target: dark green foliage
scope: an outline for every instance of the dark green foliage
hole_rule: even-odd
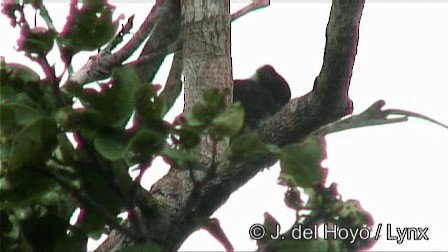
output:
[[[265,213],[265,221],[263,225],[266,231],[265,238],[256,241],[260,249],[264,251],[355,251],[370,247],[374,242],[371,238],[367,238],[363,236],[353,236],[338,238],[334,239],[332,232],[324,233],[324,224],[328,230],[335,229],[342,229],[354,231],[364,229],[371,230],[373,223],[371,216],[360,206],[359,202],[352,200],[342,201],[340,196],[337,192],[335,183],[327,188],[320,186],[305,189],[305,193],[309,196],[309,201],[305,204],[301,201],[296,204],[294,208],[297,212],[297,216],[296,223],[288,230],[282,230],[278,233],[275,225],[278,224],[269,213]],[[271,235],[280,235],[281,239],[270,239]],[[309,230],[308,236],[304,236],[305,228]],[[285,194],[285,202],[287,195]],[[297,191],[298,195],[301,192]]]
[[[217,140],[223,137],[231,137],[238,133],[242,128],[244,120],[244,111],[239,103],[234,104],[224,111],[221,110],[225,105],[224,95],[218,89],[213,89],[204,93],[203,99],[194,105],[190,112],[186,114],[186,120],[183,124],[184,135],[187,137],[191,137],[191,133],[199,134],[204,133],[210,134],[215,140]],[[186,141],[189,142],[193,142],[196,140],[192,139],[192,141]]]
[[[170,163],[175,167],[179,169],[185,169],[189,168],[191,169],[195,168],[194,166],[197,162],[196,158],[191,154],[187,151],[182,150],[166,149],[168,150],[164,150],[162,154],[164,155],[169,162]]]
[[[293,187],[297,186],[302,187],[309,187],[320,184],[323,178],[324,172],[320,164],[322,160],[326,157],[325,148],[322,143],[324,140],[319,137],[309,137],[302,144],[288,146],[283,149],[280,156],[280,163],[282,170],[280,177],[282,181],[286,182],[286,184]]]
[[[141,156],[149,157],[162,149],[164,144],[164,137],[150,129],[141,129],[134,133],[124,132],[103,131],[96,136],[94,140],[94,145],[97,151],[105,158],[111,160],[117,160],[125,157],[129,153],[137,153]]]
[[[57,127],[54,121],[48,118],[42,117],[33,121],[24,127],[16,134],[12,143],[10,158],[8,161],[10,170],[20,169],[26,166],[31,166],[38,165],[45,162],[51,155],[52,151],[56,145],[57,139],[56,140]]]
[[[25,238],[35,250],[46,251],[52,250],[57,242],[62,238],[66,236],[66,230],[69,224],[67,221],[59,217],[53,213],[49,212],[41,216],[35,215],[30,216],[22,221],[21,220],[20,227],[22,232]]]
[[[163,250],[155,243],[145,243],[147,244],[142,244],[133,246],[126,248],[120,250],[120,252],[139,252],[144,251],[159,252]]]
[[[37,27],[29,30],[22,30],[22,37],[19,43],[19,50],[25,51],[29,53],[44,54],[48,53],[53,47],[56,34],[54,32],[41,27]]]
[[[240,131],[243,126],[244,118],[244,111],[241,104],[237,103],[224,112],[219,115],[213,119],[212,124],[212,131],[216,132],[216,134],[223,136],[227,136],[231,137],[235,135]]]
[[[140,83],[134,69],[129,67],[118,68],[113,71],[111,82],[100,84],[102,90],[99,92],[91,88],[83,88],[76,83],[71,83],[66,89],[70,94],[80,99],[85,109],[81,110],[68,111],[65,124],[67,128],[79,129],[79,127],[102,128],[114,128],[124,126],[134,111],[136,103],[136,96]]]
[[[314,251],[333,251],[329,249],[329,245],[327,240],[320,239],[314,240],[301,240],[297,239],[299,240],[280,240],[276,242],[272,242],[269,246],[266,247],[266,250],[273,251],[280,251],[284,252],[291,251],[305,252]],[[345,251],[343,250],[334,250],[337,251]]]
[[[34,71],[23,65],[1,62],[1,102],[0,106],[1,128],[0,212],[2,249],[14,249],[56,251],[67,246],[74,251],[82,250],[87,237],[98,237],[111,226],[122,225],[117,215],[135,207],[135,185],[128,172],[130,166],[137,164],[149,164],[157,156],[162,156],[175,169],[200,169],[194,149],[203,135],[210,135],[216,141],[224,137],[236,135],[242,127],[244,115],[243,110],[238,103],[224,111],[224,96],[216,90],[209,91],[184,119],[171,124],[163,120],[167,108],[164,100],[159,97],[153,85],[140,82],[133,67],[118,67],[113,71],[110,82],[99,84],[99,91],[72,82],[65,85],[63,90],[55,90],[54,80],[42,80]],[[48,50],[30,39],[22,49],[29,53],[44,55]],[[76,225],[70,225],[68,221],[71,214],[77,207],[83,209]],[[73,133],[79,146],[75,149],[65,133]],[[156,249],[155,243],[128,249],[132,251],[144,248]],[[75,99],[80,100],[84,108],[72,109]],[[103,9],[95,5],[88,5],[96,11]],[[48,232],[43,230],[51,225]]]
[[[249,134],[244,134],[236,137],[232,140],[230,144],[228,153],[229,159],[235,161],[235,162],[240,161],[250,161],[254,160],[258,157],[269,153],[269,149],[265,145],[259,138],[255,133],[247,133]]]
[[[136,112],[141,122],[147,125],[156,124],[160,125],[164,115],[166,114],[166,108],[165,101],[158,96],[157,95],[155,90],[153,86],[141,86],[137,92],[136,103]]]
[[[84,1],[83,6],[79,9],[75,6],[71,11],[67,19],[67,21],[61,34],[63,41],[64,48],[66,56],[66,59],[69,59],[75,54],[81,51],[87,51],[96,50],[111,40],[115,34],[117,27],[114,26],[112,19],[113,7],[103,2],[105,1]]]
[[[204,93],[203,99],[199,102],[194,105],[190,113],[189,112],[186,116],[188,126],[194,129],[202,130],[209,126],[222,110],[225,104],[224,97],[217,89],[213,89]]]

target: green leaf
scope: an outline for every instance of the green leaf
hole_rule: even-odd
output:
[[[326,155],[324,146],[320,137],[309,137],[302,143],[298,145],[291,145],[283,148],[280,158],[281,172],[280,177],[287,185],[291,186],[310,187],[321,183],[324,173],[320,164]]]
[[[143,129],[133,134],[128,133],[121,131],[104,131],[95,136],[94,145],[97,151],[105,158],[109,160],[117,160],[124,157],[129,150],[140,156],[149,156],[160,150],[163,146],[164,142],[164,137],[156,132],[148,129]]]
[[[57,132],[57,127],[55,122],[49,118],[41,117],[25,127],[15,136],[12,144],[10,166],[13,169],[19,168],[23,166],[33,166],[45,162],[51,155],[52,151],[57,144],[57,140],[56,136]]]
[[[2,104],[20,104],[29,107],[33,108],[40,109],[40,108],[39,104],[32,100],[32,98],[27,94],[22,92],[20,93],[16,93],[9,99],[3,101],[6,101]]]
[[[241,135],[232,139],[229,148],[229,156],[230,160],[237,162],[238,161],[247,161],[249,162],[254,160],[261,155],[269,154],[269,151],[265,144],[261,140],[255,133],[250,133],[248,134]]]
[[[13,87],[4,85],[0,85],[0,103],[3,103],[13,97],[16,93]]]
[[[271,144],[266,144],[266,148],[268,149],[270,153],[277,155],[280,155],[282,150],[278,146]]]
[[[327,240],[320,239],[314,240],[313,239],[309,240],[302,239],[294,240],[282,240],[274,240],[265,247],[260,248],[263,251],[283,251],[287,252],[292,251],[297,251],[301,252],[302,251],[306,252],[313,251],[328,251],[329,245]]]
[[[48,213],[41,217],[36,217],[32,218],[22,221],[21,226],[21,230],[23,234],[27,240],[35,250],[40,251],[51,251],[58,239],[65,237],[66,233],[66,228],[70,225],[65,220],[52,213]]]
[[[165,101],[161,98],[157,96],[153,85],[142,85],[137,92],[136,103],[136,111],[140,119],[147,125],[145,126],[151,127],[155,123],[161,122],[166,112],[166,106]]]
[[[100,171],[99,169],[88,169],[82,170],[81,185],[81,191],[87,195],[104,209],[111,216],[115,216],[124,210],[130,204],[131,198],[135,188],[135,185],[128,172],[128,167],[125,161],[121,160],[110,162],[104,163],[110,167],[113,173]],[[81,225],[81,229],[85,232],[88,233],[90,237],[95,236],[100,236],[105,230],[106,219],[103,213],[96,211],[93,208],[93,211],[88,211]],[[119,218],[118,217],[114,219],[118,222]]]
[[[129,148],[130,142],[130,137],[120,132],[101,132],[95,137],[94,142],[95,149],[105,158],[109,160],[117,160],[124,157]]]
[[[230,137],[235,135],[239,132],[243,125],[244,121],[244,110],[239,102],[238,104],[235,104],[224,112],[219,115],[213,119],[212,126],[213,132],[214,132],[221,136],[228,136]]]
[[[57,135],[58,147],[59,152],[60,156],[57,158],[60,158],[62,160],[70,163],[75,160],[75,153],[76,153],[75,149],[73,145],[70,141],[65,133],[60,133]]]
[[[147,129],[142,129],[135,134],[131,140],[131,144],[130,149],[132,152],[137,153],[141,155],[146,155],[146,156],[154,154],[162,149],[165,142],[165,136],[154,131]]]
[[[3,110],[12,111],[14,116],[13,118],[8,118],[9,120],[13,120],[17,125],[22,126],[23,126],[45,115],[44,113],[32,107],[26,105],[10,103],[8,104],[4,104],[0,105],[0,110],[3,114]]]
[[[8,213],[4,211],[0,211],[0,235],[2,234],[11,232],[13,228],[13,225],[9,218],[9,217]]]
[[[56,240],[54,248],[54,251],[75,252],[77,252],[85,250],[85,248],[83,248],[83,243],[84,245],[87,240],[87,238],[85,234],[80,230],[76,228],[72,227],[69,234],[67,234],[63,237],[60,238]]]
[[[369,226],[373,225],[373,223],[371,215],[362,208],[359,201],[355,200],[346,200],[348,201],[344,202],[342,207],[339,213],[339,215],[342,221],[346,222],[345,225],[353,227],[360,227]]]
[[[99,48],[111,40],[115,34],[116,28],[112,21],[112,10],[110,5],[104,6],[96,4],[88,4],[70,14],[62,32],[61,33],[65,49],[73,55],[81,51],[91,51]]]
[[[80,131],[84,138],[91,140],[95,137],[98,130],[102,128],[107,128],[108,125],[104,114],[98,111],[90,109],[73,109],[63,109],[56,111],[55,118],[61,127],[68,131]]]
[[[86,193],[96,202],[101,205],[113,216],[119,213],[119,211],[124,205],[124,200],[122,193],[118,191],[114,184],[111,174],[105,174],[100,172],[95,169],[87,169],[82,173],[81,184],[81,190]]]
[[[124,248],[119,250],[119,252],[146,252],[144,251],[158,252],[162,251],[162,250],[159,245],[158,245],[155,243],[150,242],[150,243],[136,245]]]
[[[203,95],[203,102],[213,109],[219,110],[224,104],[224,97],[223,92],[216,88],[212,88],[212,89],[206,91]]]
[[[120,160],[112,162],[111,167],[113,172],[114,180],[115,183],[120,192],[123,197],[124,201],[129,202],[132,194],[135,193],[135,184],[130,175],[129,174],[129,167],[126,161],[124,160]]]
[[[317,186],[313,188],[311,187],[304,189],[304,193],[309,196],[309,198],[305,205],[305,208],[320,209],[329,213],[333,213],[339,210],[342,204],[342,200],[340,200],[340,196],[337,191],[336,184],[332,183],[329,188]],[[316,215],[322,214],[318,211],[312,211],[309,215]]]
[[[172,163],[170,163],[176,167],[174,168],[181,169],[186,169],[193,166],[190,165],[197,161],[197,159],[191,154],[186,151],[182,150],[168,149],[166,149],[162,151],[162,155],[166,156]]]
[[[29,53],[46,54],[53,48],[55,36],[55,33],[45,28],[41,27],[35,27],[27,32],[23,32],[21,40],[19,42],[19,50],[23,50]]]
[[[103,9],[106,3],[107,5],[107,1],[103,0],[83,0],[81,1],[84,7],[94,11],[101,11],[102,7]]]
[[[297,211],[303,209],[303,203],[304,203],[301,196],[301,192],[299,191],[297,187],[288,187],[286,193],[285,191],[284,200],[286,206]]]
[[[182,129],[177,132],[179,136],[180,144],[183,147],[187,149],[191,149],[197,146],[200,142],[200,136],[196,133],[192,131],[184,129]]]
[[[17,124],[16,123],[14,111],[6,106],[0,105],[0,131],[2,134],[2,136],[3,138],[3,134],[8,134],[15,129]]]
[[[5,104],[9,103],[25,105],[32,108],[52,113],[57,105],[57,101],[55,97],[51,86],[47,80],[39,80],[39,76],[37,74],[27,67],[19,64],[5,64],[0,72],[1,79],[0,84],[0,98],[2,104]]]
[[[46,169],[43,167],[28,167],[8,173],[6,177],[0,179],[0,196],[1,194],[0,205],[6,207],[19,208],[29,206],[29,204],[43,201],[45,195],[51,191],[54,191],[57,183],[52,179],[36,169]]]
[[[201,100],[194,105],[190,112],[186,114],[186,123],[189,127],[196,128],[203,128],[208,126],[213,120],[221,111],[224,106],[224,97],[222,93],[217,89],[212,89],[205,92]]]
[[[103,88],[102,92],[95,92],[89,89],[84,89],[82,93],[79,97],[87,109],[97,111],[103,115],[102,124],[106,124],[112,127],[123,127],[125,123],[129,120],[135,108],[136,102],[136,93],[140,85],[139,80],[134,68],[130,67],[121,67],[114,70],[112,74],[113,81],[109,84],[102,84]]]
[[[6,85],[14,84],[17,82],[25,82],[36,81],[40,80],[40,76],[34,71],[30,68],[24,65],[16,63],[8,63],[6,64],[0,64],[0,73],[1,79],[0,77],[1,83],[0,81],[1,86]]]

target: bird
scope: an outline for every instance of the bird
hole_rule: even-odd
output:
[[[233,96],[234,102],[240,102],[245,112],[244,121],[244,125],[250,129],[256,129],[262,121],[270,117],[279,111],[282,107],[288,103],[291,97],[291,92],[288,82],[279,74],[275,70],[271,65],[263,65],[257,69],[254,75],[247,79],[235,79],[233,82]]]

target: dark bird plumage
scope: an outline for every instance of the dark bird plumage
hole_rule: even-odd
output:
[[[245,110],[245,125],[253,129],[257,127],[261,121],[273,115],[289,102],[291,95],[290,87],[284,78],[278,74],[272,66],[268,65],[261,66],[252,77],[248,79],[238,80],[234,80],[234,89],[233,94],[234,102],[240,102]]]

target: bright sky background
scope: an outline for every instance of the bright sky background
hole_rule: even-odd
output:
[[[380,250],[448,250],[448,217],[448,204],[443,199],[446,191],[448,136],[448,130],[417,119],[412,119],[407,123],[366,128],[339,133],[328,136],[328,158],[323,164],[329,168],[328,183],[337,182],[339,191],[344,199],[358,199],[363,207],[372,214],[376,224],[383,223],[382,237],[372,249]],[[350,90],[350,96],[354,103],[355,113],[359,113],[379,99],[385,99],[387,108],[397,108],[422,113],[448,125],[448,77],[446,73],[448,60],[448,3],[420,3],[400,1],[393,3],[367,3],[364,8],[361,24],[359,45]],[[234,78],[248,78],[261,64],[271,64],[291,85],[293,97],[300,96],[311,90],[314,79],[319,73],[322,62],[326,27],[331,5],[327,3],[305,3],[301,1],[272,1],[270,7],[252,13],[232,23],[232,53]],[[280,167],[274,166],[258,175],[245,186],[231,196],[227,203],[212,216],[220,219],[223,228],[236,250],[255,250],[255,242],[248,237],[248,228],[255,223],[263,223],[263,213],[267,211],[273,215],[285,229],[290,227],[294,219],[293,211],[285,207],[283,201],[284,188],[276,184]],[[14,51],[18,30],[13,30],[4,16],[0,16],[0,56],[5,56],[7,62],[17,62],[30,64],[27,59]],[[386,239],[386,231],[384,227],[388,222],[394,227],[428,227],[429,241],[404,241],[403,245]],[[222,246],[204,231],[197,231],[184,244],[181,250],[223,250]],[[139,25],[150,9],[150,3],[117,3],[116,17],[122,13],[127,17],[136,14],[135,27]],[[68,9],[66,2],[46,5],[58,28],[63,26]],[[166,171],[166,167],[159,159],[145,176],[147,188]],[[164,83],[172,57],[168,57],[156,79],[156,83]],[[75,58],[75,69],[83,64],[88,54]],[[179,98],[177,110],[170,114],[171,118],[179,113],[183,103]],[[232,12],[242,7],[241,0],[232,5]],[[58,62],[58,70],[63,67],[54,57],[52,62]],[[35,70],[37,65],[31,64]]]

